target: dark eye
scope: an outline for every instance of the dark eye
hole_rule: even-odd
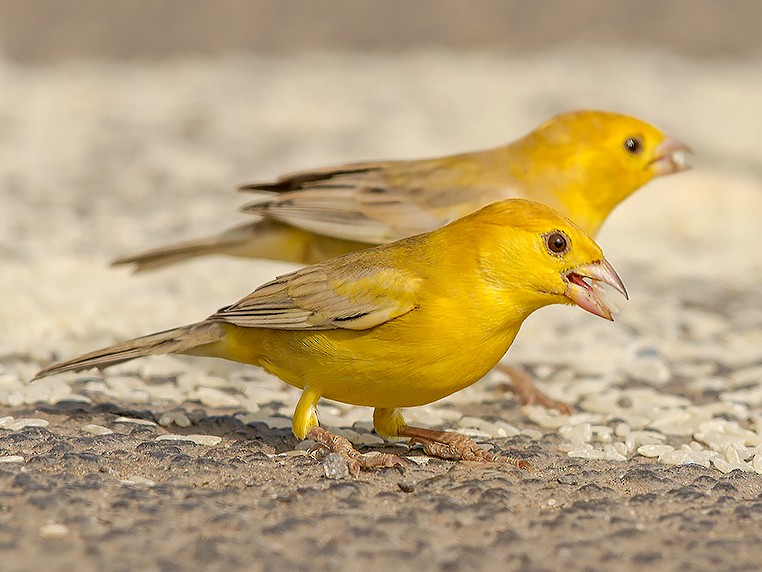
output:
[[[643,147],[642,140],[640,137],[630,137],[625,140],[623,145],[627,152],[633,155],[637,155],[641,152]]]
[[[556,255],[561,255],[566,253],[569,249],[569,240],[567,236],[560,231],[553,231],[545,235],[546,246],[550,253]]]

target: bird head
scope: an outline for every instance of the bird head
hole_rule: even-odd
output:
[[[472,216],[481,216],[490,226],[490,230],[481,234],[482,240],[486,239],[490,244],[482,249],[480,263],[485,277],[497,294],[527,315],[540,307],[551,304],[574,304],[589,312],[611,321],[617,308],[607,299],[605,289],[600,285],[607,284],[628,298],[624,284],[611,264],[605,259],[599,246],[578,226],[549,207],[536,202],[519,199],[510,199],[486,207]]]
[[[690,168],[685,155],[691,151],[685,144],[666,135],[654,126],[635,118],[615,113],[598,111],[575,111],[555,116],[523,139],[523,144],[531,156],[546,155],[549,168],[556,171],[557,187],[549,192],[552,196],[545,202],[562,210],[591,234],[596,234],[604,220],[617,205],[640,187],[656,177],[679,172]]]

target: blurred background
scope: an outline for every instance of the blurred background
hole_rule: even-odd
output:
[[[247,219],[235,211],[248,198],[232,191],[238,183],[272,178],[286,171],[359,160],[421,157],[494,146],[518,138],[555,114],[577,108],[599,108],[631,114],[650,122],[694,148],[693,171],[652,182],[617,209],[599,237],[610,259],[645,283],[675,275],[719,279],[730,274],[738,284],[754,284],[762,271],[762,261],[754,248],[762,199],[762,42],[759,38],[762,4],[754,0],[692,0],[601,3],[593,0],[527,2],[506,0],[387,2],[361,0],[153,1],[0,1],[0,255],[8,280],[0,291],[0,320],[26,324],[25,346],[62,344],[62,324],[79,335],[112,339],[199,318],[248,291],[283,267],[230,260],[205,260],[135,278],[107,266],[112,258],[164,243],[214,233]],[[144,308],[116,326],[104,318],[125,306]],[[17,349],[19,332],[0,340]],[[650,259],[653,252],[664,252],[658,265]]]
[[[214,56],[243,52],[280,56],[315,50],[378,52],[395,52],[434,47],[474,51],[495,51],[510,55],[523,55],[583,44],[620,48],[634,54],[640,51],[662,50],[694,58],[759,57],[762,46],[759,36],[762,7],[754,0],[731,0],[720,3],[710,0],[692,0],[601,3],[594,0],[525,2],[520,0],[432,0],[379,2],[371,0],[257,0],[246,2],[235,0],[185,0],[110,2],[87,0],[17,2],[5,0],[0,4],[0,45],[6,57],[25,62],[48,62],[79,58],[148,60],[188,54]]]

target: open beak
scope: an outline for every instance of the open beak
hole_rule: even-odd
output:
[[[678,140],[667,137],[654,149],[654,158],[649,164],[655,175],[660,176],[679,172],[692,168],[687,162],[686,154],[693,152],[690,148]]]
[[[617,312],[617,307],[607,300],[605,290],[600,286],[599,282],[610,285],[628,299],[627,291],[621,279],[609,262],[604,258],[592,263],[579,266],[568,271],[563,274],[567,287],[564,295],[575,304],[592,313],[608,320],[613,320],[613,314]]]

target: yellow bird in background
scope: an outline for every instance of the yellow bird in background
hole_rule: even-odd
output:
[[[389,437],[406,437],[422,445],[427,454],[460,459],[524,462],[486,452],[470,439],[460,434],[407,426],[399,408],[423,405],[442,398],[475,383],[499,361],[515,338],[523,321],[534,311],[549,304],[574,304],[610,320],[612,314],[598,281],[610,285],[626,296],[623,284],[594,241],[582,229],[547,206],[535,202],[515,199],[495,203],[437,230],[312,265],[273,280],[231,306],[225,307],[201,322],[135,339],[50,366],[39,372],[36,377],[95,367],[105,367],[146,355],[171,353],[217,357],[259,366],[303,391],[292,418],[293,433],[298,439],[310,438],[345,457],[353,474],[365,467],[388,466],[400,461],[397,456],[377,453],[359,454],[347,440],[318,426],[317,401],[322,397],[350,404],[374,407],[374,427],[379,434]]]
[[[200,256],[214,254],[282,260],[309,264],[438,228],[491,203],[510,198],[524,198],[545,203],[565,215],[594,237],[609,214],[621,201],[655,177],[674,173],[688,168],[685,161],[686,146],[643,121],[620,114],[598,111],[575,111],[556,116],[515,142],[497,148],[430,159],[358,163],[299,172],[283,176],[274,182],[244,185],[240,190],[261,192],[260,199],[243,207],[242,211],[259,216],[256,220],[214,236],[160,248],[116,260],[113,264],[133,264],[138,272]],[[502,365],[498,366],[512,379],[512,389],[522,403],[536,403],[570,413],[572,408],[543,394],[534,384],[532,378],[520,368]]]
[[[215,236],[164,247],[115,260],[115,265],[132,264],[138,272],[200,256],[215,254],[279,260],[308,264],[432,230],[494,202],[510,198],[524,198],[550,205],[594,237],[612,210],[623,200],[653,178],[687,169],[684,155],[688,148],[645,122],[624,115],[598,111],[575,111],[554,117],[521,139],[497,148],[430,159],[357,163],[292,173],[272,182],[243,185],[240,190],[260,192],[260,199],[243,207],[241,211],[259,216],[256,221],[230,229]]]

